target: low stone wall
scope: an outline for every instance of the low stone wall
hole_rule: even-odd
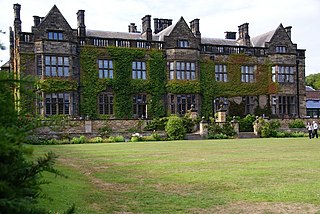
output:
[[[47,139],[54,138],[59,139],[63,138],[67,138],[78,137],[82,135],[88,138],[97,137],[95,136],[100,136],[99,129],[105,127],[111,130],[108,134],[110,136],[116,136],[120,135],[126,138],[130,138],[133,132],[143,132],[144,128],[147,124],[148,120],[122,120],[110,119],[108,120],[72,120],[68,121],[68,124],[63,127],[42,127],[37,129],[35,133],[39,136]],[[149,135],[152,133],[144,132]]]

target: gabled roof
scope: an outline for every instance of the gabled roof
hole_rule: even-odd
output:
[[[182,16],[181,17],[175,24],[171,25],[158,33],[158,34],[155,35],[158,36],[158,41],[164,41],[164,37],[167,36],[169,36],[176,28],[179,24],[181,24],[186,25],[189,29],[191,34],[193,35],[193,32],[192,34],[191,30],[186,22]]]
[[[270,31],[266,33],[251,38],[251,42],[253,47],[265,47],[265,43],[270,41],[274,35],[277,29]]]
[[[64,21],[70,29],[72,29],[71,27],[65,18],[55,4],[48,13],[40,23],[38,26],[38,27],[42,27],[40,26],[47,21],[48,17],[53,16],[55,13],[60,15],[63,19]]]
[[[155,35],[157,36],[159,41],[164,41],[164,37],[167,36],[169,36],[176,25],[178,23],[174,23],[176,24],[171,25],[163,30],[159,32]]]

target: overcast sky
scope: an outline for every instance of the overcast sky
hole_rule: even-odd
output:
[[[177,22],[182,15],[187,23],[196,18],[200,18],[200,30],[203,37],[220,38],[224,38],[224,31],[238,31],[238,26],[244,23],[249,23],[249,35],[253,37],[275,29],[282,23],[284,27],[288,26],[292,26],[292,41],[297,44],[299,49],[306,49],[306,75],[320,73],[320,0],[211,0],[139,0],[33,0],[0,0],[1,5],[0,22],[0,30],[5,31],[7,34],[0,34],[0,41],[5,44],[8,50],[0,51],[0,59],[2,64],[9,59],[9,52],[8,48],[9,44],[8,33],[9,26],[13,26],[13,4],[18,3],[21,5],[21,11],[22,31],[26,32],[30,32],[33,24],[33,15],[46,16],[55,3],[73,29],[77,29],[77,18],[76,14],[79,9],[85,10],[85,24],[88,29],[112,31],[127,32],[129,23],[136,23],[139,31],[141,28],[141,18],[146,15],[150,15],[154,18],[164,18],[173,19],[173,23]]]

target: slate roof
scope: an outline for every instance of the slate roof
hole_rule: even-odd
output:
[[[224,45],[237,46],[239,45],[236,40],[226,39],[209,38],[201,38],[201,43],[203,44],[220,45]]]
[[[157,38],[156,40],[159,41],[164,41],[164,37],[170,35],[172,31],[176,25],[178,23],[171,25],[163,30],[157,33],[159,34],[156,34]]]
[[[145,36],[144,35],[140,33],[118,32],[107,31],[95,30],[89,30],[89,28],[86,32],[88,36],[92,37],[107,38],[116,38],[128,40],[145,40]],[[275,33],[277,29],[270,31],[260,35],[251,38],[251,42],[253,47],[265,47],[265,43],[270,41]],[[235,40],[230,39],[212,38],[208,38],[202,37],[201,40],[201,44],[222,45],[235,46],[239,46],[239,43]],[[157,33],[152,35],[152,40],[155,41],[164,41],[164,37],[169,36],[174,28],[178,22],[175,22],[177,23],[171,25],[163,30]]]
[[[86,32],[87,36],[93,37],[106,38],[115,38],[128,39],[135,40],[144,39],[141,34],[142,33],[137,33],[119,32],[106,31],[94,30],[87,30]]]
[[[253,47],[265,47],[265,43],[270,41],[271,40],[273,36],[276,31],[276,29],[268,32],[255,37],[253,37],[251,38],[251,42]]]
[[[320,108],[320,104],[319,100],[307,100],[306,103],[306,108],[309,109],[319,109]]]
[[[306,91],[315,91],[315,89],[310,86],[306,86]]]

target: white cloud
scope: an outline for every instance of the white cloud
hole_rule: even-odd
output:
[[[292,26],[292,38],[293,42],[298,44],[298,48],[306,49],[306,74],[320,72],[320,64],[319,55],[320,44],[317,38],[320,33],[319,25],[320,15],[320,0],[271,0],[267,1],[261,0],[196,0],[182,0],[178,1],[168,0],[160,0],[156,1],[144,0],[110,0],[106,1],[94,0],[77,0],[73,1],[57,0],[25,0],[18,2],[15,0],[8,0],[1,3],[2,14],[0,12],[0,30],[8,31],[9,26],[13,26],[13,4],[17,3],[21,3],[21,10],[22,30],[29,32],[33,23],[33,15],[45,16],[55,3],[69,23],[73,29],[77,27],[76,14],[79,9],[85,10],[85,23],[88,29],[92,29],[114,31],[127,31],[129,23],[134,22],[141,29],[141,18],[146,14],[152,15],[152,18],[171,18],[175,23],[182,15],[188,23],[195,18],[200,18],[200,30],[203,37],[209,37],[224,38],[224,31],[237,31],[238,26],[246,22],[249,22],[249,29],[251,37],[261,34],[274,29],[281,23],[285,26]],[[9,54],[8,50],[0,51],[0,60],[7,60]],[[8,35],[0,34],[0,41],[5,42],[6,46],[9,47]]]

